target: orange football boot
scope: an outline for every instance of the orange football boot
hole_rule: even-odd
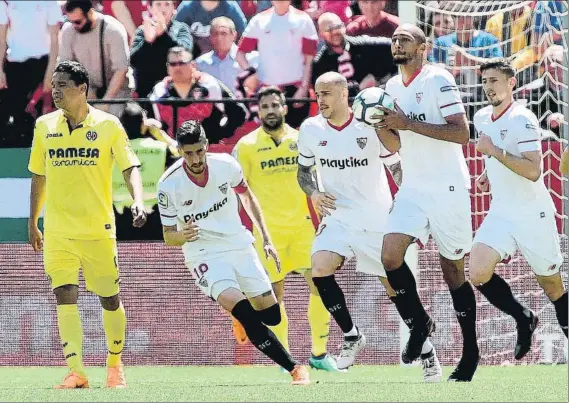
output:
[[[74,389],[89,388],[89,384],[87,378],[84,376],[75,372],[69,372],[66,376],[61,384],[55,386],[54,389]]]

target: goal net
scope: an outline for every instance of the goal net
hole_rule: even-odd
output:
[[[416,1],[414,19],[428,36],[428,60],[445,66],[455,77],[471,122],[476,111],[487,104],[480,83],[480,76],[477,66],[482,61],[475,58],[508,57],[517,71],[517,85],[514,97],[535,113],[539,120],[543,137],[544,165],[544,179],[557,209],[557,220],[565,260],[561,271],[566,285],[567,277],[567,181],[559,173],[560,155],[568,140],[567,105],[568,100],[567,85],[567,32],[568,1],[428,1]],[[537,283],[529,265],[519,253],[507,264],[500,264],[497,270],[511,285],[516,296],[539,314],[541,323],[536,334],[533,350],[528,357],[530,362],[566,362],[567,343],[558,326],[554,310]],[[460,332],[452,311],[450,296],[441,280],[435,247],[431,243],[424,258],[430,261],[420,265],[418,273],[421,296],[439,323],[434,339],[442,354],[451,354],[447,359],[458,360],[461,353]],[[514,321],[496,309],[477,293],[479,341],[485,364],[507,364],[512,361],[512,351],[516,334]],[[476,135],[471,123],[472,141],[465,149],[472,179],[472,217],[474,230],[479,227],[489,208],[490,195],[475,188],[474,180],[484,170],[482,156],[475,151],[474,144]]]

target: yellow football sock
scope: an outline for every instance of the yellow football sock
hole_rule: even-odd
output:
[[[57,311],[58,327],[64,354],[67,365],[71,371],[85,376],[85,372],[82,361],[82,342],[83,334],[80,315],[77,304],[70,304],[66,305],[57,305]]]
[[[312,344],[312,354],[315,356],[321,356],[327,352],[327,344],[329,335],[330,319],[330,314],[324,305],[320,297],[320,296],[310,293],[308,309],[308,320],[311,328]]]
[[[280,305],[281,317],[281,321],[278,325],[274,326],[269,326],[269,327],[286,350],[289,351],[288,327],[288,319],[284,304],[284,301]]]
[[[108,352],[107,361],[107,367],[113,367],[121,364],[121,356],[124,345],[126,326],[126,317],[123,305],[120,303],[119,308],[114,311],[110,311],[103,309],[103,324],[106,336]]]

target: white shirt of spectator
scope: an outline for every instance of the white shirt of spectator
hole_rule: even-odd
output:
[[[234,189],[243,187],[245,183],[241,167],[235,159],[227,154],[217,154],[207,153],[207,178],[204,184],[197,184],[186,172],[183,159],[179,160],[168,169],[161,178],[158,185],[158,204],[163,226],[177,226],[178,230],[182,230],[184,224],[193,220],[200,229],[200,238],[193,242],[186,242],[182,247],[186,262],[195,262],[196,257],[210,254],[242,249],[253,243],[254,239],[250,232],[242,225],[238,212],[238,206],[237,197]]]
[[[251,19],[244,32],[239,46],[242,51],[249,52],[256,49],[259,51],[258,76],[261,83],[265,85],[279,85],[296,84],[302,81],[304,66],[304,55],[315,55],[318,41],[318,37],[313,21],[309,15],[303,11],[298,10],[291,6],[285,15],[279,15],[271,8],[256,15]]]
[[[243,71],[236,60],[236,56],[238,49],[237,45],[233,44],[229,52],[224,59],[220,59],[217,53],[213,50],[202,55],[196,59],[196,63],[198,70],[209,74],[218,79],[232,91],[236,91],[237,76]],[[256,68],[258,67],[258,52],[254,51],[246,55],[249,65]]]
[[[298,146],[299,150],[298,163],[305,166],[316,166],[319,182],[319,190],[332,194],[336,199],[335,203],[336,209],[331,211],[331,216],[325,218],[338,221],[346,228],[382,232],[392,203],[392,198],[385,170],[384,163],[390,165],[400,160],[398,154],[391,154],[380,142],[374,129],[357,122],[353,117],[342,127],[332,126],[322,115],[307,119],[300,127]]]
[[[512,217],[516,220],[532,212],[555,209],[552,199],[542,179],[534,182],[515,173],[500,162],[495,158],[484,156],[485,164],[492,192],[491,211],[506,217]],[[489,135],[495,145],[520,158],[523,152],[537,151],[541,150],[541,134],[538,120],[534,114],[523,105],[513,102],[500,116],[493,117],[492,106],[488,106],[478,111],[474,117],[474,124],[478,133]]]
[[[470,177],[462,149],[462,145],[430,138],[409,130],[399,130],[401,142],[400,154],[403,173],[402,189],[407,187],[429,192],[448,191],[450,187],[461,187],[470,188]],[[447,116],[466,112],[453,76],[445,70],[437,66],[429,65],[424,65],[420,71],[405,84],[401,74],[393,77],[386,83],[386,90],[410,119],[433,124],[445,124]]]
[[[62,16],[61,7],[54,1],[15,1],[0,1],[0,25],[9,25],[7,36],[7,43],[8,47],[7,56],[7,60],[11,62],[23,62],[31,58],[40,58],[49,54],[50,48],[50,38],[48,26],[54,26],[62,21]]]

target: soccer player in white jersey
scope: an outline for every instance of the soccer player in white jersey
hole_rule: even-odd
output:
[[[381,250],[386,219],[392,206],[392,198],[387,179],[384,164],[388,165],[396,181],[400,184],[401,174],[398,154],[391,153],[382,145],[374,129],[355,120],[348,104],[348,85],[345,77],[335,72],[328,72],[316,79],[315,90],[321,114],[306,120],[301,126],[299,137],[298,180],[301,187],[312,200],[315,208],[322,218],[312,249],[312,277],[324,304],[331,313],[344,334],[344,343],[337,363],[340,370],[353,364],[357,353],[365,346],[365,337],[353,323],[342,291],[335,279],[334,274],[349,257],[356,256],[358,271],[379,276],[389,295],[395,299],[395,294],[389,285],[381,261]],[[425,381],[439,381],[442,373],[432,344],[424,339],[425,360],[423,364]],[[417,265],[417,249],[411,251],[405,258],[413,266]],[[318,182],[313,177],[313,167],[316,167]]]
[[[491,184],[492,200],[488,214],[476,234],[470,257],[470,279],[482,294],[496,307],[514,318],[517,323],[517,341],[514,353],[516,359],[521,360],[531,348],[532,335],[536,328],[538,319],[534,313],[515,299],[507,282],[494,271],[497,263],[512,256],[519,249],[535,273],[538,282],[554,305],[558,321],[566,337],[568,321],[568,295],[565,290],[559,270],[563,261],[555,217],[555,207],[542,178],[542,153],[539,123],[535,115],[524,106],[513,101],[513,89],[516,84],[515,71],[506,59],[492,59],[481,66],[483,88],[490,105],[478,111],[474,117],[474,124],[479,137],[476,149],[484,155],[486,171],[477,181],[477,185],[486,191]]]
[[[291,357],[268,327],[278,325],[281,319],[280,309],[268,277],[253,246],[253,235],[242,225],[238,212],[237,196],[262,236],[265,254],[274,258],[279,266],[278,257],[272,243],[257,200],[244,179],[242,170],[238,162],[228,154],[207,154],[208,142],[204,131],[199,121],[191,120],[182,124],[177,133],[179,152],[182,158],[168,169],[159,181],[158,203],[162,222],[165,244],[172,246],[182,246],[185,262],[200,289],[240,321],[253,345],[276,363],[290,372],[293,385],[301,385],[310,383],[308,371]]]
[[[397,28],[392,37],[392,51],[395,63],[399,65],[401,73],[387,81],[386,92],[392,96],[398,106],[395,111],[380,108],[385,114],[383,121],[377,127],[378,133],[385,146],[392,152],[400,152],[404,180],[394,201],[394,207],[389,216],[382,254],[382,260],[389,282],[398,296],[398,302],[411,324],[410,338],[402,355],[402,361],[409,363],[420,357],[422,344],[434,329],[434,323],[424,309],[418,295],[415,278],[403,258],[407,248],[416,241],[426,244],[430,234],[438,246],[443,276],[449,288],[463,337],[463,355],[458,365],[448,381],[470,381],[478,365],[479,357],[476,335],[476,304],[474,292],[464,273],[464,255],[470,251],[472,240],[470,193],[470,180],[462,148],[469,140],[469,129],[464,107],[452,75],[442,68],[431,65],[424,65],[425,35],[419,28],[411,24],[403,24]]]

